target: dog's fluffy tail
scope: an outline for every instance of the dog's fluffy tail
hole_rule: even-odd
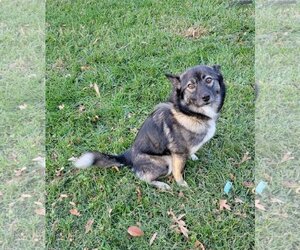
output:
[[[106,168],[109,167],[116,166],[118,167],[126,165],[130,165],[129,159],[128,158],[128,154],[125,153],[120,155],[111,155],[98,152],[89,152],[85,153],[81,156],[74,162],[74,166],[77,168],[84,169],[93,166],[93,165]]]

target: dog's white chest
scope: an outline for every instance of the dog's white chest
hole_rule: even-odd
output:
[[[207,132],[205,136],[202,141],[198,144],[192,147],[191,146],[190,153],[191,155],[197,152],[201,147],[201,146],[211,139],[214,135],[216,130],[216,124],[214,120],[210,120],[208,124],[208,127]]]

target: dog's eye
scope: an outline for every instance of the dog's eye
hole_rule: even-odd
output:
[[[191,83],[189,83],[188,86],[189,89],[194,89],[195,88],[195,84]]]
[[[206,84],[207,82],[208,84],[212,82],[212,78],[211,77],[207,77],[205,80]]]

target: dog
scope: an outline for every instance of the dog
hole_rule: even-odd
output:
[[[165,74],[172,84],[172,89],[170,97],[168,101],[157,105],[154,110],[142,125],[130,149],[119,155],[114,155],[97,152],[87,152],[77,159],[74,163],[75,167],[83,169],[95,165],[100,167],[125,166],[130,166],[137,177],[142,180],[160,189],[170,189],[169,185],[159,180],[172,173],[175,180],[179,186],[188,187],[187,183],[183,178],[183,171],[185,164],[189,157],[193,160],[197,160],[196,152],[207,142],[213,137],[215,133],[217,120],[225,99],[226,89],[219,65],[209,66],[199,65],[186,70],[183,74],[178,75],[172,74]]]

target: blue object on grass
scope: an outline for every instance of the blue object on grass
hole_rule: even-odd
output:
[[[233,182],[227,181],[224,187],[224,194],[225,192],[228,196],[229,191],[230,191],[233,185],[232,183]]]
[[[260,181],[255,190],[256,192],[257,193],[261,195],[264,189],[266,188],[267,184],[266,182],[262,181]]]

